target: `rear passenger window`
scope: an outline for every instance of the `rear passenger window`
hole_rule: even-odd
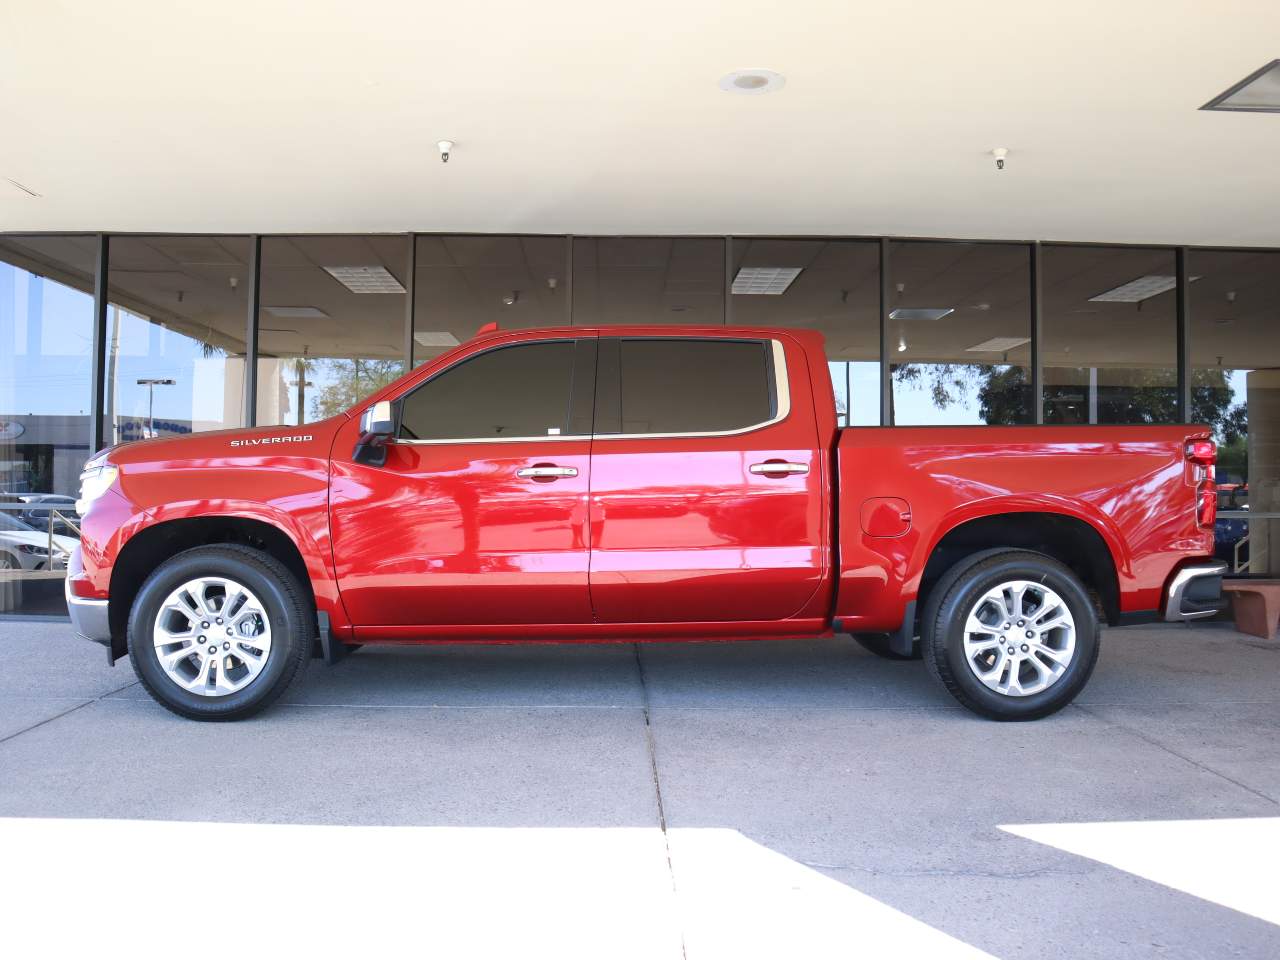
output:
[[[695,433],[720,433],[746,428],[769,421],[776,414],[771,344],[766,341],[694,339],[619,339],[615,361],[602,343],[600,390],[606,399],[597,412],[597,433],[646,434]]]
[[[436,375],[404,398],[399,437],[422,440],[534,438],[568,434],[575,348],[573,341],[546,341],[500,348],[474,356]]]

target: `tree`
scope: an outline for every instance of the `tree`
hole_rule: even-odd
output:
[[[317,382],[324,384],[310,399],[311,420],[324,419],[355,406],[359,401],[400,377],[404,372],[403,361],[388,359],[336,359],[307,360],[307,372],[315,371]]]

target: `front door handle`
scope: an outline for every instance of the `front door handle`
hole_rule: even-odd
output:
[[[750,465],[749,470],[751,474],[768,476],[773,475],[806,474],[810,471],[808,464],[779,461],[768,461]]]
[[[578,469],[574,467],[568,467],[552,465],[538,465],[517,470],[517,476],[523,478],[542,479],[546,480],[562,478],[569,478],[578,476]]]

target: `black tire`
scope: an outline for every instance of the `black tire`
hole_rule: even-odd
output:
[[[134,601],[128,624],[128,648],[131,662],[140,681],[156,701],[180,716],[198,720],[236,720],[255,715],[280,697],[293,681],[310,654],[317,632],[315,616],[304,599],[306,592],[283,564],[268,554],[241,545],[224,544],[191,548],[164,562],[148,577]],[[220,696],[204,696],[184,689],[163,670],[150,634],[165,598],[185,582],[201,576],[226,577],[244,585],[260,599],[270,623],[272,642],[262,669],[243,689]]]
[[[1094,600],[1078,576],[1065,565],[1046,555],[1023,550],[1002,549],[988,551],[966,558],[947,571],[931,591],[924,610],[921,645],[928,669],[962,705],[983,716],[1000,721],[1032,720],[1048,716],[1070,703],[1086,685],[1094,669],[1100,650],[1101,628]],[[964,652],[965,619],[983,594],[1002,583],[1014,580],[1024,580],[1042,584],[1057,593],[1071,614],[1076,630],[1074,654],[1063,673],[1048,688],[1026,696],[1005,695],[985,685],[970,667]]]
[[[913,652],[909,655],[904,655],[891,649],[889,634],[878,633],[876,634],[853,634],[854,640],[867,651],[880,658],[893,661],[914,661],[922,659],[921,643],[913,643]]]

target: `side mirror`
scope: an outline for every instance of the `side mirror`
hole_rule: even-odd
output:
[[[384,400],[376,403],[365,411],[361,418],[361,436],[388,438],[394,433],[394,422],[391,402]]]
[[[381,467],[386,461],[386,442],[394,436],[395,425],[391,401],[382,400],[372,405],[361,416],[360,435],[353,453],[353,461]]]

